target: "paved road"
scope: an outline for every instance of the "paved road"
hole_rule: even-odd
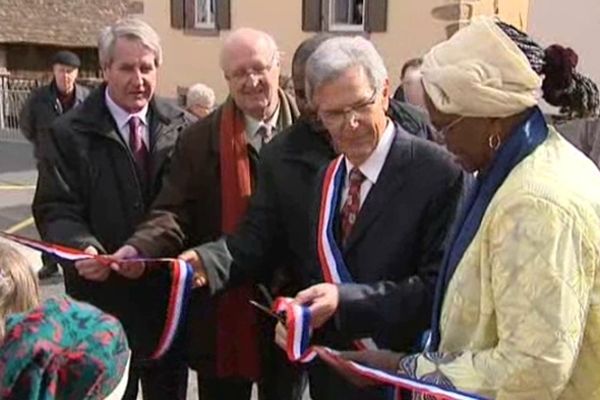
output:
[[[31,214],[31,207],[37,175],[30,145],[25,143],[6,142],[0,141],[0,230],[5,231],[12,228],[20,235],[33,238],[39,238],[38,234],[33,224],[28,224]],[[64,294],[64,288],[61,275],[41,283],[43,298]],[[37,270],[41,267],[40,254],[18,245],[14,245],[28,257],[32,266]],[[196,377],[194,372],[190,376],[188,395],[188,400],[197,400]],[[257,399],[256,393],[253,393],[252,400]],[[304,399],[309,400],[308,394]]]

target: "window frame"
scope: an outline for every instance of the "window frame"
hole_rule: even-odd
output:
[[[217,30],[217,19],[216,4],[217,0],[206,0],[206,5],[209,9],[209,12],[212,4],[213,12],[208,14],[212,16],[212,22],[203,22],[199,21],[199,0],[194,0],[194,25],[193,29],[200,30],[205,30],[210,31]]]
[[[362,24],[347,24],[337,23],[333,20],[334,14],[334,10],[335,2],[340,0],[325,0],[322,4],[324,9],[322,14],[326,17],[324,19],[326,22],[325,27],[328,32],[341,33],[347,32],[354,33],[362,33],[366,32],[366,26],[365,22],[366,18],[366,9],[365,5],[368,0],[363,0],[362,20]],[[352,0],[344,0],[348,2],[348,8],[350,8],[350,4]]]

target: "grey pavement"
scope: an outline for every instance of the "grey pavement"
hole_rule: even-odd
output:
[[[31,207],[37,175],[31,145],[26,143],[0,141],[0,231],[4,231],[10,228],[27,221],[31,216]],[[42,294],[43,298],[64,294],[64,288],[62,276],[56,276],[41,283]],[[26,248],[16,244],[10,243],[16,247],[30,260],[30,264],[37,271],[41,266],[41,260],[38,252]],[[198,400],[196,374],[191,370],[188,388],[188,400]],[[26,237],[39,238],[36,227],[32,224],[13,232]],[[253,400],[257,399],[256,389],[251,396]],[[0,242],[6,242],[6,240],[0,238]],[[304,399],[309,400],[308,394]],[[142,399],[141,394],[138,399]]]

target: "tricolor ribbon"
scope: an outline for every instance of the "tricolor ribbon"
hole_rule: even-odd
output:
[[[313,360],[317,355],[325,362],[335,367],[382,385],[388,385],[398,389],[408,390],[437,400],[480,400],[485,398],[452,389],[445,388],[438,385],[408,376],[394,374],[344,359],[339,352],[327,347],[310,345],[310,320],[311,316],[308,307],[299,305],[290,298],[279,297],[275,300],[273,311],[277,313],[285,313],[288,336],[286,351],[289,361],[305,363]]]
[[[273,311],[277,313],[284,313],[286,320],[286,327],[288,332],[288,336],[286,352],[289,360],[295,362],[307,363],[313,360],[316,354],[310,347],[311,323],[311,314],[309,309],[296,303],[291,298],[279,297],[275,300]]]
[[[484,400],[487,398],[477,395],[471,394],[457,390],[445,388],[440,385],[403,375],[399,375],[363,365],[359,363],[344,359],[339,352],[326,347],[319,346],[315,346],[311,349],[318,354],[320,358],[329,364],[365,379],[370,380],[378,384],[390,385],[398,389],[407,390],[420,395],[428,399],[445,400]]]
[[[336,242],[333,229],[335,216],[345,176],[345,165],[343,156],[340,156],[331,162],[326,171],[322,189],[320,213],[319,218],[317,251],[324,281],[333,284],[353,283],[352,278],[346,266],[340,249]],[[304,340],[307,334],[310,339],[310,315],[308,308],[295,304],[289,299],[277,299],[274,309],[276,312],[285,311],[287,320],[288,340],[288,357],[291,361],[306,362],[315,357],[306,357],[303,355],[313,353],[308,348],[308,340]],[[378,349],[373,340],[368,338],[353,341],[357,350]]]
[[[317,245],[318,256],[323,276],[325,282],[335,284],[353,283],[353,280],[345,264],[342,253],[334,236],[335,217],[345,178],[346,172],[346,168],[343,155],[341,155],[331,162],[326,171],[323,184],[321,198],[321,203],[318,228]],[[377,349],[375,342],[369,338],[354,340],[355,347],[360,350],[371,349]]]
[[[181,260],[164,258],[160,259],[147,259],[141,258],[122,260],[117,260],[106,255],[92,255],[76,249],[27,238],[21,236],[0,232],[0,236],[29,248],[69,261],[74,261],[94,259],[101,264],[108,266],[112,263],[116,262],[121,265],[134,262],[162,262],[169,266],[171,277],[171,286],[165,322],[157,347],[151,354],[150,359],[159,359],[166,353],[172,344],[182,320],[186,313],[192,288],[193,270],[189,264]]]

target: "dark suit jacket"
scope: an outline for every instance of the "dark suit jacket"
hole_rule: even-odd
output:
[[[176,146],[171,172],[165,180],[164,185],[144,223],[140,224],[127,243],[137,248],[143,255],[151,257],[174,257],[193,244],[202,243],[217,239],[222,235],[221,222],[220,130],[223,105],[207,117],[188,127],[182,134]],[[185,350],[188,363],[193,368],[200,371],[204,377],[214,376],[215,370],[216,326],[215,299],[210,298],[201,290],[196,290],[192,294],[189,308]],[[277,126],[280,133],[298,117],[294,102],[281,91],[280,96],[281,103]],[[262,159],[262,150],[260,155],[248,144],[248,152],[253,185],[256,185],[256,170]]]
[[[417,344],[419,334],[428,328],[436,279],[444,248],[444,242],[463,188],[463,173],[446,152],[436,145],[396,130],[396,136],[376,183],[371,189],[361,208],[343,251],[343,256],[354,283],[341,285],[339,308],[330,324],[320,333],[324,342],[337,348],[349,348],[352,339],[371,337],[381,346],[399,351],[407,351]],[[313,283],[324,282],[316,250],[316,239],[319,209],[316,202],[312,215],[312,262],[309,266]]]
[[[82,105],[57,120],[50,129],[48,145],[44,150],[39,166],[38,182],[33,204],[33,214],[39,230],[44,240],[81,249],[94,245],[101,253],[111,253],[117,250],[133,232],[136,225],[141,222],[149,205],[160,189],[162,177],[168,168],[170,158],[176,139],[185,126],[193,120],[192,116],[160,99],[152,100],[150,106],[151,178],[148,185],[142,185],[131,152],[119,133],[104,99],[104,85],[91,94]],[[112,272],[106,282],[92,282],[79,277],[73,266],[65,263],[65,282],[68,293],[77,299],[89,302],[118,317],[124,325],[132,348],[136,350],[138,343],[148,337],[143,322],[135,317],[153,311],[144,308],[144,301],[140,298],[138,289],[145,285],[144,280],[133,281]]]

